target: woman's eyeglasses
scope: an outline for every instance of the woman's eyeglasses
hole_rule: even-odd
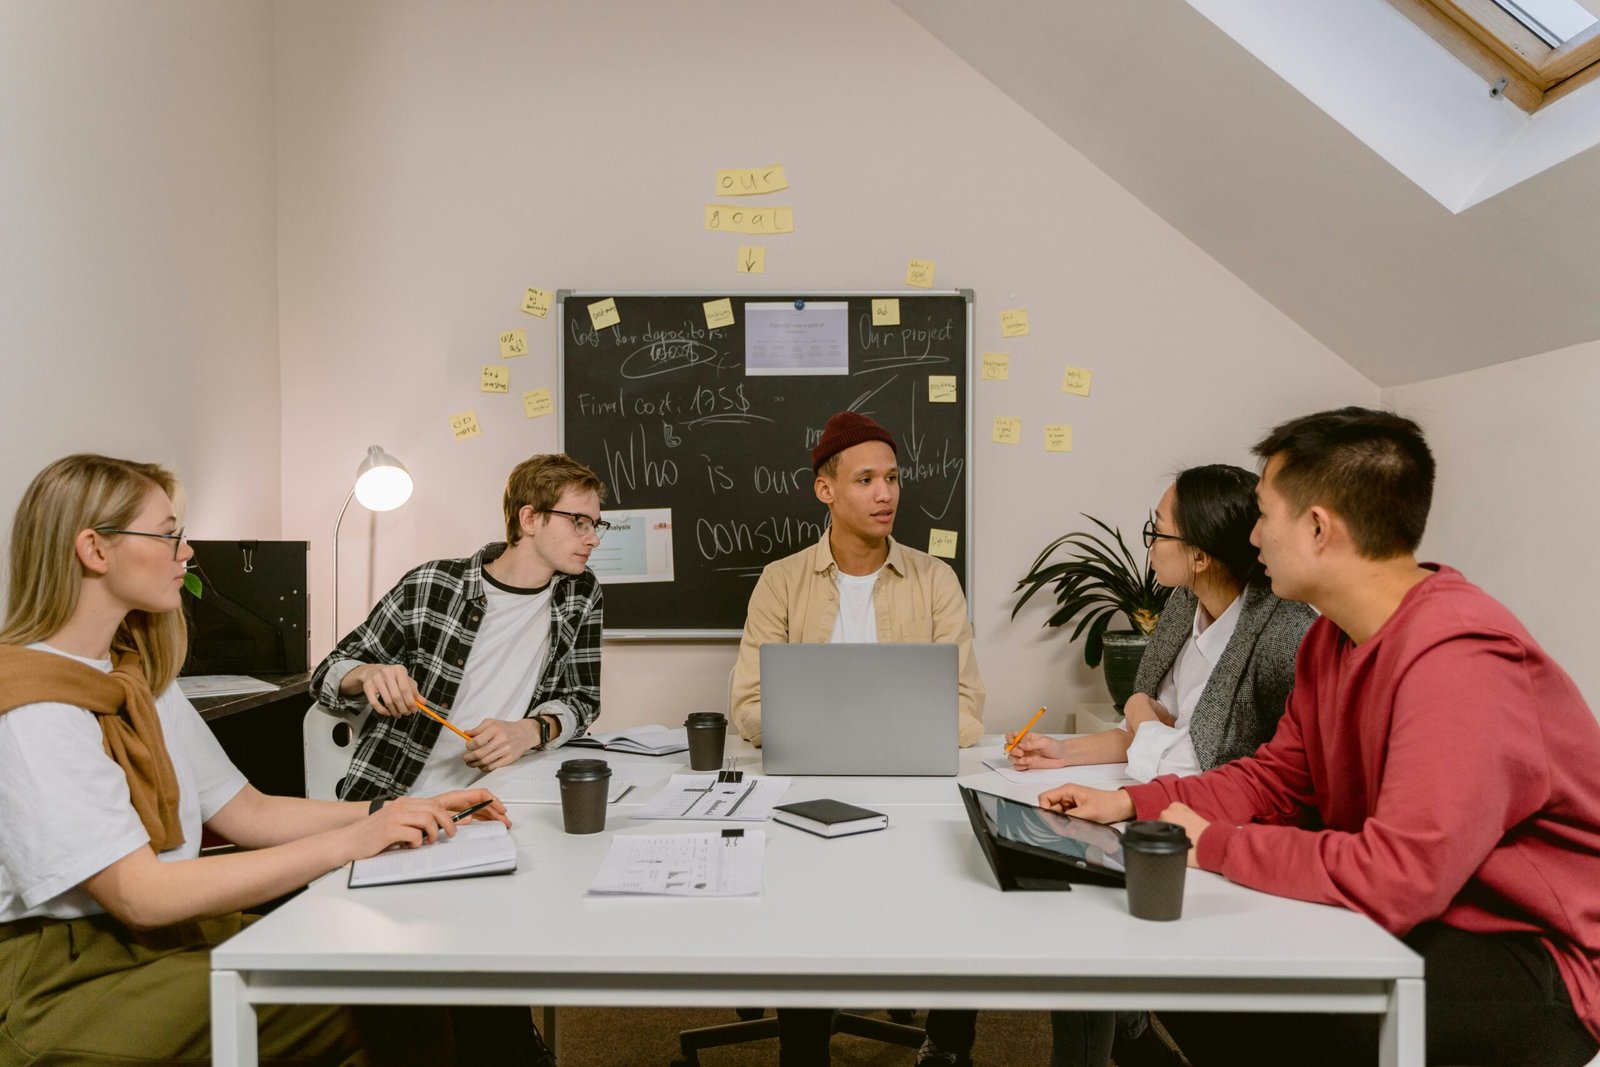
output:
[[[1153,519],[1148,519],[1142,530],[1144,547],[1149,550],[1157,540],[1171,540],[1181,542],[1182,538],[1176,535],[1166,534],[1158,532]]]
[[[173,541],[173,559],[177,560],[182,547],[187,541],[184,527],[172,533],[163,533],[149,532],[103,527],[96,527],[95,532],[103,534],[116,534],[163,539]]]

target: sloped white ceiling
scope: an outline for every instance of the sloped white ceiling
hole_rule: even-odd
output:
[[[1381,387],[1431,379],[1600,338],[1600,149],[1587,151],[1458,215],[1449,212],[1189,6],[1174,0],[896,0],[898,7],[1176,228]]]

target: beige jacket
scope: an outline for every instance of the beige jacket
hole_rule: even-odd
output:
[[[732,718],[741,735],[756,745],[761,744],[759,650],[765,643],[828,643],[839,610],[835,566],[826,531],[816,545],[765,566],[750,600],[732,687]],[[959,744],[964,748],[976,742],[983,733],[982,719],[985,693],[974,655],[966,602],[953,570],[943,561],[889,539],[888,559],[873,589],[878,641],[886,643],[955,643],[959,649]]]

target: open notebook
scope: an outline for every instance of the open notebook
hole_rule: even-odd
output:
[[[516,847],[507,826],[497,821],[477,821],[458,827],[456,835],[413,849],[393,849],[351,864],[348,884],[352,888],[469,877],[513,872],[516,868]]]

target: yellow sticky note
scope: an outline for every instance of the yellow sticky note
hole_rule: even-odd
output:
[[[620,324],[620,314],[613,297],[604,300],[589,304],[588,309],[593,327],[597,330]]]
[[[451,429],[455,440],[460,441],[481,435],[481,429],[473,409],[450,415]]]
[[[493,393],[505,393],[509,392],[510,368],[504,365],[484,365],[482,369],[480,389],[484,392]]]
[[[706,204],[705,209],[705,229],[750,234],[772,234],[793,232],[794,228],[792,207],[748,207],[740,205]]]
[[[932,288],[934,283],[935,265],[933,261],[917,259],[910,259],[905,280],[907,285],[923,288]]]
[[[1064,374],[1061,388],[1065,392],[1084,397],[1089,397],[1093,375],[1090,369],[1074,367],[1066,367]]]
[[[1013,445],[1019,444],[1022,424],[1021,418],[1004,416],[997,416],[994,421],[992,440],[996,443]]]
[[[528,350],[525,330],[517,329],[499,334],[500,353],[502,358],[512,358],[525,355]]]
[[[872,299],[872,322],[874,326],[895,326],[900,324],[899,304],[898,299],[892,298]]]
[[[526,291],[524,299],[520,307],[522,312],[542,318],[547,318],[554,293],[530,287]]]
[[[1002,335],[1009,338],[1029,335],[1029,321],[1026,309],[1016,308],[1001,312]]]
[[[1048,424],[1044,427],[1045,435],[1045,452],[1072,452],[1072,428],[1070,424]]]
[[[984,352],[981,358],[981,375],[984,380],[1008,380],[1009,376],[1010,355],[1006,353],[992,352]]]
[[[930,403],[957,403],[957,376],[931,375],[928,379],[928,399]]]
[[[755,195],[789,188],[782,164],[774,164],[766,167],[747,169],[717,170],[715,181],[715,195],[724,196]]]
[[[765,250],[763,246],[740,246],[738,252],[737,269],[739,273],[763,274],[765,270]]]
[[[553,413],[554,409],[553,399],[548,388],[540,388],[523,392],[522,399],[525,413],[528,418],[534,418],[548,415]]]
[[[956,556],[958,533],[954,531],[935,529],[930,529],[928,554],[933,556],[952,559]]]
[[[711,329],[732,326],[735,321],[734,313],[731,304],[731,299],[725,298],[717,300],[705,302],[703,304],[707,327]]]

